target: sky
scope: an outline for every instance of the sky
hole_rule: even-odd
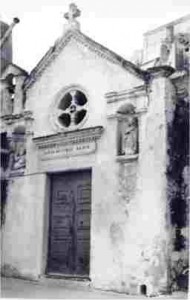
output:
[[[68,11],[68,7],[71,2],[75,3],[81,11],[81,15],[78,19],[81,25],[81,31],[96,41],[102,44],[127,59],[130,59],[134,50],[143,48],[143,35],[146,31],[151,30],[190,13],[190,0],[95,0],[27,0],[0,0],[0,5],[1,9],[0,16],[2,20],[10,24],[12,21],[13,17],[18,17],[20,21],[13,30],[13,55],[14,63],[28,71],[32,70],[45,53],[63,33],[63,26],[66,21],[63,17],[64,13]]]

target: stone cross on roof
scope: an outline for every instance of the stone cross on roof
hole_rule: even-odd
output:
[[[74,3],[71,3],[69,6],[69,10],[68,12],[64,14],[65,19],[67,19],[70,24],[73,23],[77,22],[76,21],[76,19],[79,15],[80,17],[81,12],[80,11]]]

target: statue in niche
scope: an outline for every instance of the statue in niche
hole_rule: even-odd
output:
[[[13,104],[11,96],[11,88],[8,82],[4,80],[2,80],[1,83],[1,115],[7,115],[12,114],[13,110]]]
[[[133,116],[128,116],[127,121],[123,122],[124,124],[123,123],[122,141],[122,154],[125,155],[132,155],[137,153],[138,149],[138,129],[137,118]]]
[[[168,62],[171,50],[171,46],[169,42],[166,40],[162,42],[160,49],[160,65],[164,65],[168,64]]]
[[[162,41],[161,39],[160,52],[159,58],[157,58],[155,62],[155,66],[171,65],[171,55],[174,39],[174,35],[173,26],[170,26],[166,27],[166,35],[164,39]]]
[[[172,45],[169,40],[166,39],[161,42],[160,50],[160,54],[159,56],[155,61],[154,66],[157,66],[170,65],[169,58],[170,58],[171,50]]]
[[[26,150],[24,138],[20,139],[14,138],[10,143],[10,153],[11,151],[10,158],[10,167],[11,171],[20,170],[25,168],[26,162]]]

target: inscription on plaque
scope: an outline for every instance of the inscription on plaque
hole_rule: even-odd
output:
[[[93,141],[88,143],[83,143],[71,145],[66,145],[56,144],[56,143],[52,145],[43,145],[39,147],[41,160],[49,160],[59,158],[72,156],[83,155],[94,152],[96,149],[96,143],[97,142]]]

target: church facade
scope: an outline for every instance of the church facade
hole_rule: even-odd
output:
[[[69,11],[65,16],[69,23],[65,25],[64,34],[49,50],[30,74],[10,62],[1,74],[1,121],[2,150],[5,198],[2,207],[2,273],[7,276],[13,276],[38,280],[46,276],[85,280],[89,280],[93,287],[105,290],[112,290],[125,293],[154,295],[187,289],[188,275],[188,176],[189,172],[188,156],[189,50],[190,17],[184,18],[145,34],[145,48],[135,59],[135,63],[130,62],[83,34],[76,19],[81,13],[75,5],[71,3]]]

